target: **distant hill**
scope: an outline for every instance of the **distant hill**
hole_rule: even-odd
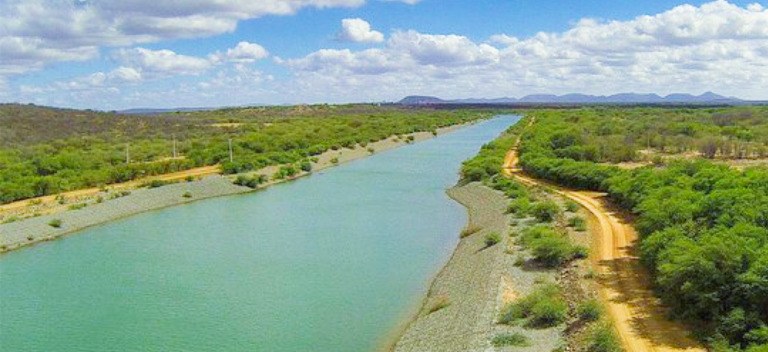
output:
[[[210,111],[218,109],[222,109],[219,107],[203,107],[199,108],[138,108],[116,111],[120,114],[133,115],[154,115],[167,113],[180,112],[189,112],[206,111]]]
[[[689,94],[671,94],[663,97],[656,94],[646,94],[624,93],[607,96],[602,96],[579,94],[553,95],[549,94],[542,94],[528,95],[521,98],[512,98],[478,99],[474,98],[466,99],[444,100],[437,97],[427,96],[408,96],[397,103],[403,105],[428,105],[451,104],[563,104],[736,104],[745,102],[737,98],[727,97],[709,92],[697,96]]]

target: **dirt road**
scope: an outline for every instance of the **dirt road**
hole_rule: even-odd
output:
[[[600,295],[604,302],[625,350],[629,352],[654,351],[706,351],[703,347],[688,336],[688,330],[682,325],[667,319],[664,308],[652,292],[648,274],[639,261],[636,252],[637,235],[626,215],[612,207],[605,198],[605,194],[594,192],[569,190],[525,176],[518,167],[517,151],[515,147],[506,154],[503,172],[505,176],[514,178],[527,185],[547,185],[557,193],[578,203],[588,210],[593,218],[592,234],[596,234],[593,240],[591,257],[600,274],[599,287]]]

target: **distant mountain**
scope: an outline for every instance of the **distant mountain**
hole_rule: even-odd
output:
[[[553,95],[549,94],[540,94],[528,95],[518,99],[514,98],[478,99],[474,98],[466,99],[445,100],[430,96],[410,96],[401,100],[398,104],[405,105],[428,105],[451,104],[567,104],[736,104],[744,102],[738,98],[728,97],[709,92],[697,96],[689,94],[671,94],[664,97],[654,94],[623,93],[607,96],[600,96],[580,94]]]
[[[118,111],[116,112],[120,114],[133,115],[154,115],[166,113],[179,112],[186,112],[209,111],[218,109],[222,109],[219,106],[218,108],[212,107],[203,107],[199,108],[137,108]]]

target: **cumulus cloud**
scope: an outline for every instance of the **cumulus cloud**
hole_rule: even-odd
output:
[[[234,48],[229,49],[224,53],[219,52],[211,55],[211,60],[218,62],[219,61],[228,61],[240,63],[251,63],[269,56],[268,52],[265,48],[258,44],[243,41],[238,43]]]
[[[139,47],[140,48],[124,49],[117,50],[113,56],[119,61],[124,64],[131,67],[137,68],[143,72],[147,72],[151,74],[166,75],[193,75],[201,73],[210,68],[212,64],[208,59],[178,54],[170,50],[152,50]]]
[[[367,42],[382,42],[384,39],[384,35],[380,32],[371,29],[371,25],[366,21],[360,18],[342,19],[342,29],[337,35],[337,39],[341,41],[356,42],[360,43]]]
[[[502,33],[492,36],[484,43],[475,42],[464,36],[426,34],[413,31],[394,32],[384,48],[359,51],[341,50],[320,50],[301,58],[285,60],[281,63],[295,70],[297,78],[315,86],[319,92],[334,92],[333,86],[344,87],[338,94],[351,91],[361,96],[376,95],[394,98],[408,94],[440,94],[450,97],[474,95],[483,96],[518,95],[540,92],[566,93],[575,92],[602,94],[623,91],[659,92],[715,90],[729,92],[747,97],[766,99],[768,92],[768,10],[757,4],[742,7],[720,0],[698,6],[683,5],[655,15],[642,16],[626,21],[601,21],[586,19],[577,22],[569,30],[558,33],[542,32],[525,39]]]
[[[364,4],[365,0],[215,0],[173,1],[137,0],[133,1],[113,0],[80,0],[76,1],[54,0],[3,0],[0,6],[0,75],[15,75],[41,68],[48,64],[61,61],[78,61],[91,59],[97,56],[101,47],[127,46],[169,39],[202,37],[216,35],[233,31],[239,21],[270,15],[291,15],[304,8],[358,7]]]

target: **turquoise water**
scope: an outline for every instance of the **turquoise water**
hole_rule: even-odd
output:
[[[467,218],[465,209],[447,197],[444,191],[456,182],[460,163],[518,119],[505,115],[428,141],[392,150],[252,194],[214,199],[148,213],[93,228],[64,239],[0,256],[0,351],[369,351],[377,349],[420,300],[431,278],[449,258]]]

